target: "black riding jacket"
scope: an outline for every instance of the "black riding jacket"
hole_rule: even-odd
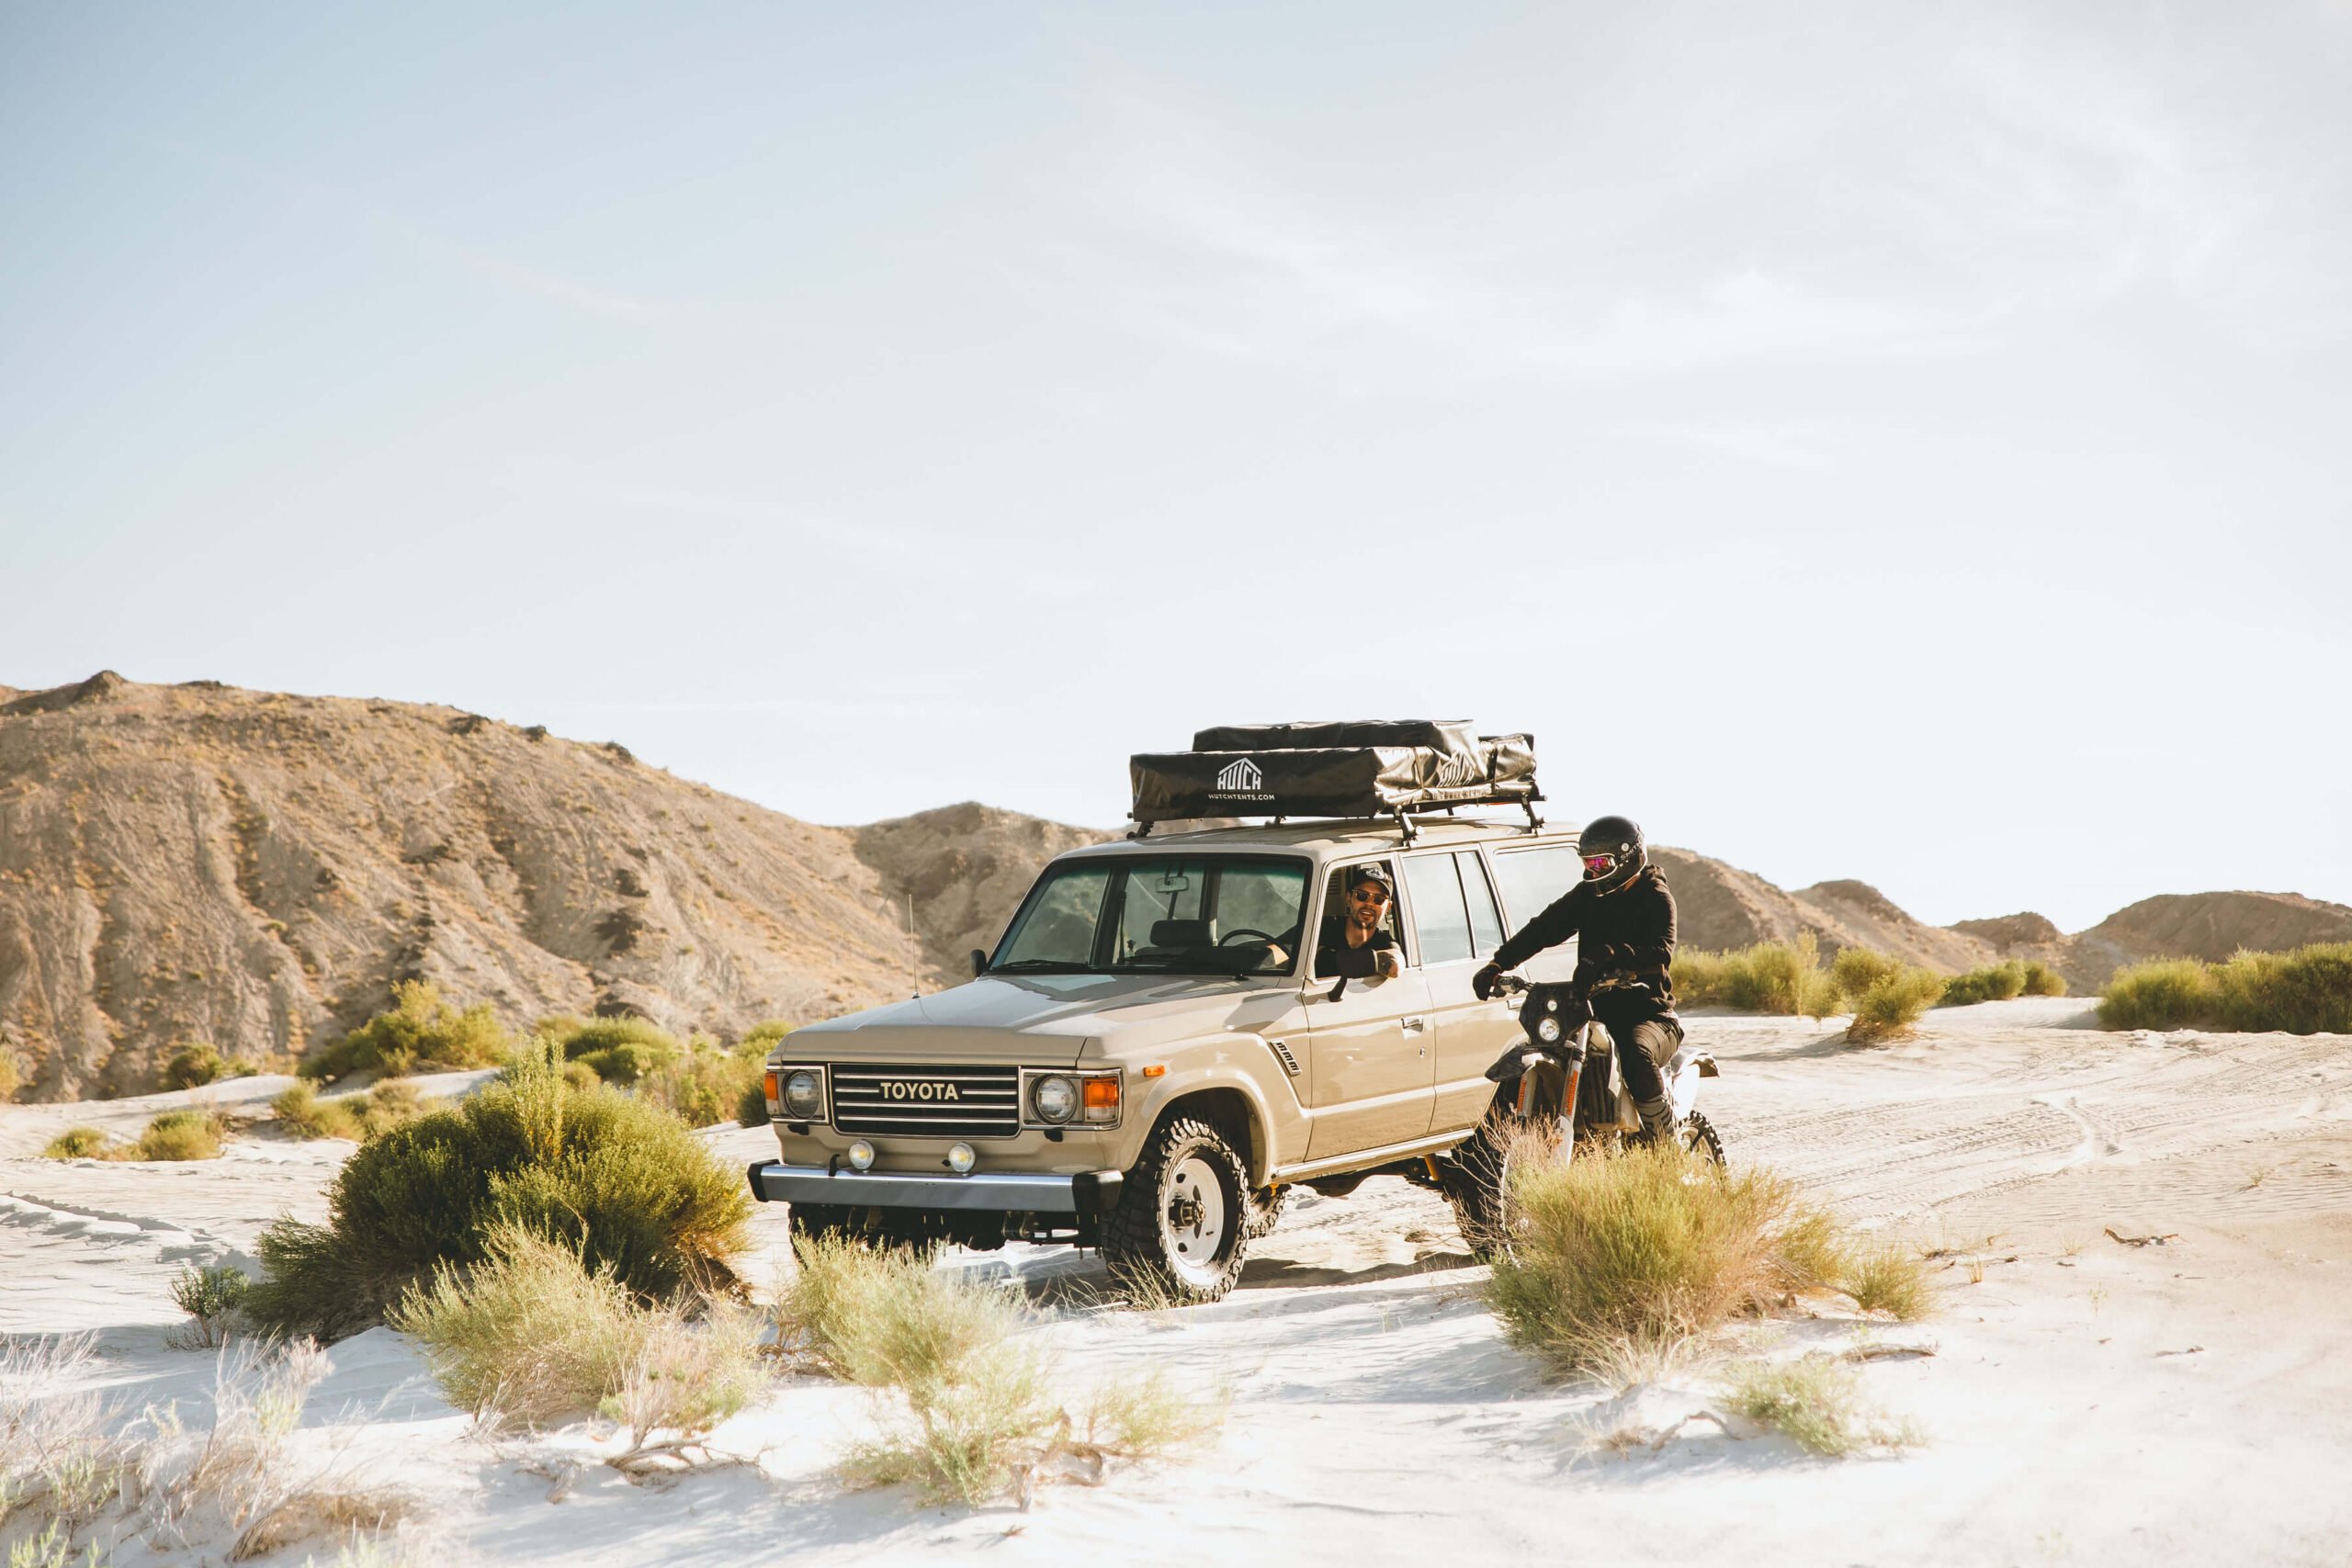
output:
[[[1504,969],[1512,969],[1538,953],[1576,936],[1581,940],[1573,984],[1580,994],[1589,995],[1597,982],[1614,976],[1649,986],[1656,995],[1647,1010],[1669,1011],[1673,1003],[1669,969],[1678,934],[1675,905],[1660,868],[1651,863],[1614,891],[1597,894],[1590,884],[1580,882],[1538,914],[1495,952],[1494,962]]]

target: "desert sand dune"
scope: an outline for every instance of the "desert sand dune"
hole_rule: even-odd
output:
[[[1634,1392],[1552,1383],[1500,1338],[1444,1205],[1396,1181],[1375,1179],[1345,1201],[1301,1192],[1226,1303],[1175,1314],[1059,1309],[1032,1332],[1073,1378],[1155,1364],[1231,1395],[1225,1435],[1201,1458],[1043,1493],[1033,1513],[922,1509],[897,1495],[844,1493],[829,1468],[867,1417],[863,1395],[814,1379],[790,1379],[719,1438],[763,1464],[646,1490],[587,1462],[558,1505],[547,1476],[594,1457],[585,1429],[484,1443],[422,1382],[404,1341],[382,1329],[334,1348],[336,1373],[311,1407],[321,1438],[360,1420],[386,1462],[436,1492],[431,1527],[447,1560],[573,1563],[931,1561],[985,1550],[1001,1562],[1268,1561],[1360,1563],[1442,1551],[1448,1560],[1783,1563],[2340,1562],[2352,1534],[2352,1371],[2345,1299],[2352,1279],[2352,1042],[2335,1037],[2109,1034],[2080,1028],[2085,1004],[2062,998],[1937,1012],[1917,1040],[1875,1049],[1843,1045],[1835,1022],[1696,1017],[1690,1028],[1724,1064],[1709,1106],[1737,1159],[1765,1161],[1809,1183],[1860,1223],[1939,1248],[1940,1316],[1923,1325],[1872,1324],[1829,1298],[1793,1320],[1741,1330],[1745,1354],[1879,1343],[1936,1348],[1861,1367],[1870,1394],[1925,1439],[1905,1453],[1838,1462],[1809,1459],[1785,1439],[1691,1421],[1658,1446],[1619,1454],[1593,1439],[1618,1427],[1664,1428],[1717,1398],[1700,1373]],[[138,1121],[186,1095],[103,1106],[0,1110],[0,1328],[14,1335],[101,1330],[107,1383],[129,1402],[204,1399],[209,1358],[160,1347],[175,1314],[163,1292],[182,1261],[241,1254],[273,1213],[316,1213],[319,1186],[351,1145],[239,1139],[223,1160],[177,1167],[30,1158],[67,1111]],[[1091,1255],[1015,1247],[944,1265],[1022,1275],[1048,1301],[1103,1278]],[[773,1148],[763,1129],[707,1134],[732,1159]],[[762,1241],[781,1250],[783,1213],[760,1213]]]

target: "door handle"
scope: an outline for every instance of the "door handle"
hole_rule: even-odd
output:
[[[1419,1032],[1426,1029],[1426,1017],[1418,1015],[1404,1017],[1401,1021],[1401,1028],[1406,1032]]]

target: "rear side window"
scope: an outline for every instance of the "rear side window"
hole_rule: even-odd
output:
[[[1581,876],[1581,863],[1574,846],[1557,845],[1545,848],[1498,853],[1493,861],[1507,917],[1514,926],[1521,926],[1568,890]]]
[[[1412,901],[1413,918],[1425,965],[1468,959],[1473,953],[1470,925],[1461,883],[1453,854],[1433,854],[1407,859],[1405,867]]]
[[[1489,954],[1505,939],[1492,890],[1479,855],[1476,851],[1458,851],[1454,857],[1469,908],[1474,953]]]

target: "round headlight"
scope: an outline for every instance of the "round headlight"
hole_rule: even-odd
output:
[[[1041,1121],[1058,1125],[1069,1122],[1077,1109],[1079,1096],[1076,1085],[1068,1077],[1049,1076],[1034,1080],[1031,1089],[1032,1109]]]
[[[1562,1029],[1559,1021],[1556,1018],[1546,1016],[1538,1022],[1536,1032],[1540,1041],[1547,1044],[1555,1043],[1562,1038]]]
[[[864,1138],[852,1142],[847,1151],[847,1160],[855,1170],[862,1171],[869,1169],[875,1162],[876,1151],[873,1145]]]
[[[784,1085],[784,1104],[795,1119],[808,1119],[820,1112],[822,1099],[820,1084],[817,1074],[805,1069],[793,1072],[786,1078]]]
[[[967,1175],[973,1169],[977,1162],[977,1153],[968,1143],[958,1142],[950,1146],[945,1157],[946,1166],[956,1175]]]

